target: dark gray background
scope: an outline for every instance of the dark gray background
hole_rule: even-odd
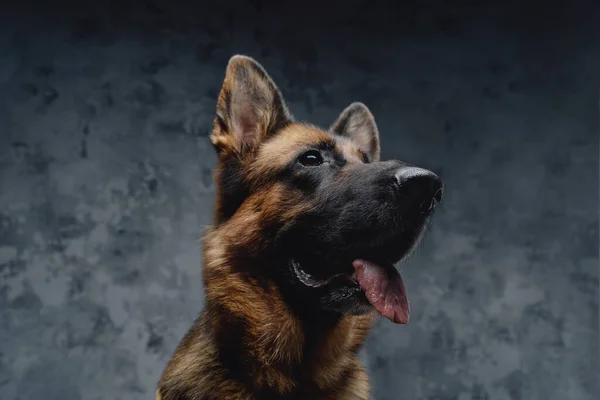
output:
[[[446,180],[446,196],[421,247],[403,268],[413,310],[410,325],[398,326],[382,320],[371,333],[363,355],[372,377],[375,399],[528,399],[600,399],[598,353],[598,77],[600,54],[598,7],[586,8],[584,3],[510,2],[495,6],[478,2],[417,1],[395,9],[381,1],[377,9],[366,1],[306,2],[276,7],[258,1],[209,7],[174,1],[85,1],[77,3],[24,1],[0,10],[0,399],[153,399],[155,383],[176,345],[203,305],[199,240],[204,226],[210,223],[214,190],[211,175],[216,160],[207,137],[227,59],[237,52],[257,58],[278,82],[295,116],[327,127],[350,101],[362,101],[372,109],[381,130],[383,158],[398,158],[433,169]]]

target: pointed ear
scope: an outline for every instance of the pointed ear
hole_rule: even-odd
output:
[[[242,154],[246,150],[254,148],[263,140],[292,121],[292,117],[289,113],[279,90],[262,66],[250,57],[235,54],[229,61],[226,70],[224,81],[218,98],[216,114],[211,140],[215,148],[219,154],[226,153]]]
[[[369,109],[362,103],[358,102],[354,102],[345,109],[338,118],[336,122],[331,126],[330,131],[336,134],[353,140],[356,144],[369,158],[370,162],[379,161],[380,155],[380,145],[378,129],[373,116]]]

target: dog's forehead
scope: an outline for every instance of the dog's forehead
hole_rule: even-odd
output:
[[[313,126],[305,124],[291,124],[285,128],[274,137],[262,145],[258,158],[272,164],[272,166],[279,165],[283,166],[288,164],[292,158],[296,156],[298,152],[311,148],[319,148],[325,146],[333,149],[348,160],[362,161],[362,156],[360,151],[352,140],[325,131]]]

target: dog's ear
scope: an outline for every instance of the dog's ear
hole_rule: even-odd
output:
[[[250,57],[235,54],[229,61],[226,70],[224,81],[218,98],[216,114],[211,140],[215,148],[219,154],[227,153],[240,155],[247,150],[254,148],[265,138],[281,129],[293,119],[287,108],[280,91],[262,66]]]
[[[330,131],[338,135],[350,138],[356,143],[361,151],[368,155],[370,162],[379,161],[380,155],[380,143],[378,129],[373,116],[369,109],[362,103],[358,102],[354,102],[345,109],[338,118],[336,122],[331,126]]]

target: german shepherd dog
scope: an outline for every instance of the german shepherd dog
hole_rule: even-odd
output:
[[[394,266],[414,249],[443,192],[443,183],[433,172],[398,161],[380,161],[380,141],[377,127],[372,114],[364,104],[356,102],[347,107],[328,130],[294,120],[284,102],[281,92],[261,65],[249,57],[236,55],[229,60],[218,99],[211,140],[218,155],[218,165],[215,172],[216,202],[214,222],[203,238],[205,307],[199,318],[184,336],[159,381],[155,398],[165,400],[276,399],[369,399],[370,392],[367,374],[356,356],[370,328],[380,314],[399,325],[409,321],[409,305],[401,276]]]

